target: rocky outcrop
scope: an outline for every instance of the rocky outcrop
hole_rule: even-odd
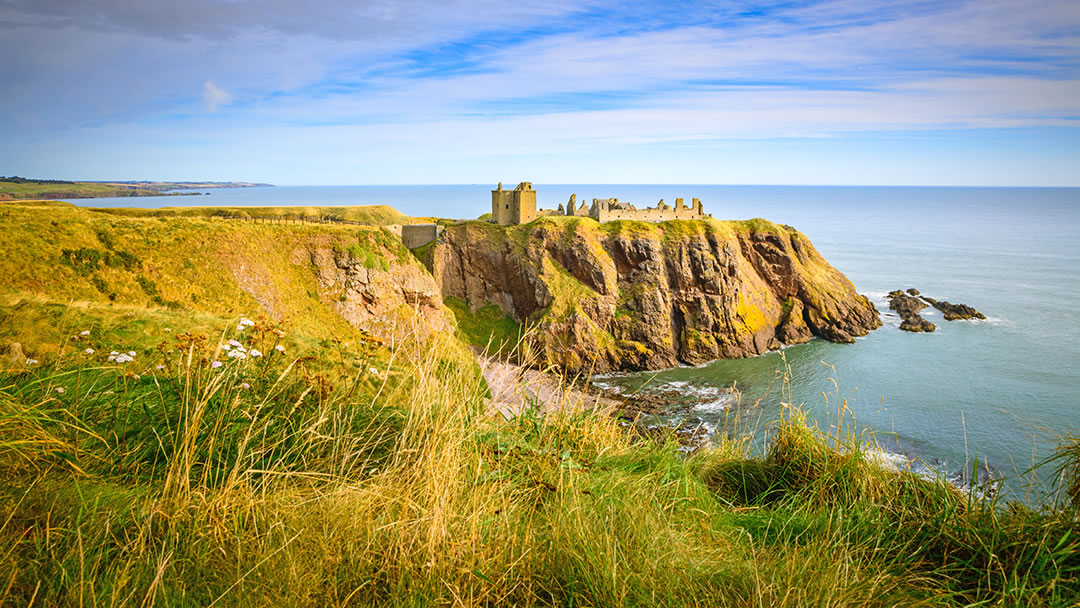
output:
[[[973,308],[964,304],[953,304],[946,301],[939,301],[922,295],[922,298],[935,308],[941,311],[945,319],[950,321],[955,320],[961,320],[974,319],[985,320],[985,315]]]
[[[453,331],[444,310],[441,295],[434,280],[410,255],[384,249],[373,243],[368,244],[370,250],[354,251],[330,244],[313,243],[293,250],[290,259],[295,264],[310,267],[325,301],[353,326],[362,328],[383,339],[395,341],[410,337],[424,339],[433,331]]]
[[[895,290],[889,293],[890,309],[896,311],[902,320],[900,327],[901,330],[919,333],[927,333],[935,331],[935,325],[921,316],[920,311],[926,308],[927,304],[918,297],[918,290],[909,289],[907,294],[900,290]]]
[[[826,262],[802,233],[758,219],[746,222],[674,221],[656,225],[633,222],[598,223],[588,218],[543,218],[524,226],[500,227],[478,221],[448,227],[434,249],[433,270],[443,296],[461,299],[474,309],[493,303],[516,320],[536,329],[528,343],[542,363],[554,364],[570,372],[665,368],[682,363],[697,364],[713,359],[746,357],[819,336],[835,342],[849,342],[880,325],[876,309],[844,276]]]
[[[932,298],[921,294],[917,289],[909,288],[906,293],[900,290],[894,290],[888,294],[890,301],[890,309],[895,310],[903,320],[899,329],[914,332],[932,332],[937,328],[933,323],[923,318],[919,313],[929,305],[942,312],[945,319],[949,321],[965,319],[977,319],[981,320],[986,318],[982,313],[971,307],[963,304],[953,304],[946,301],[938,301]]]

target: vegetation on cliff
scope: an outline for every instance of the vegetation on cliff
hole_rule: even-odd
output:
[[[537,325],[534,347],[546,355],[545,361],[567,371],[606,371],[614,369],[650,369],[758,354],[817,336],[846,343],[880,325],[877,312],[866,298],[856,293],[852,284],[817,253],[807,238],[796,230],[760,219],[739,222],[710,220],[671,221],[658,224],[630,221],[598,223],[588,218],[544,217],[525,225],[504,228],[481,222],[468,222],[449,227],[435,247],[432,269],[444,295],[466,302],[472,310],[493,304],[518,321]]]
[[[434,282],[410,256],[369,228],[241,223],[207,218],[122,218],[74,208],[1,206],[4,307],[0,313],[0,347],[19,337],[26,352],[5,349],[0,366],[0,605],[414,606],[419,605],[768,606],[1069,605],[1080,595],[1079,505],[1065,501],[1039,509],[997,504],[979,495],[883,466],[841,408],[829,437],[793,413],[778,422],[764,451],[753,449],[738,425],[723,429],[719,442],[685,457],[672,439],[644,439],[600,412],[525,414],[506,421],[485,403],[486,388],[473,359],[439,323],[435,306],[415,298]],[[427,334],[386,332],[365,293],[386,301],[407,293],[399,312],[403,326],[428,328]],[[1063,488],[1075,492],[1079,449],[1060,451]],[[488,331],[506,319],[482,308],[476,331]],[[508,235],[510,247],[532,242]]]
[[[329,344],[302,357],[276,350],[281,328],[271,324],[229,326],[210,337],[193,333],[166,337],[160,348],[110,360],[109,349],[124,348],[76,321],[62,332],[78,337],[73,352],[0,378],[0,547],[0,601],[13,605],[512,605],[959,606],[980,603],[1000,605],[1067,605],[1080,594],[1080,527],[1074,505],[1034,511],[1019,505],[996,505],[943,483],[883,468],[852,428],[827,438],[795,415],[779,423],[767,452],[755,456],[736,429],[718,444],[684,458],[674,441],[640,439],[604,415],[585,413],[504,419],[485,408],[483,384],[468,357],[444,336],[408,353],[375,343]]]

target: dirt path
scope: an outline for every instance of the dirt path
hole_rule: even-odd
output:
[[[508,363],[477,354],[476,357],[492,394],[491,406],[507,418],[515,416],[532,407],[539,407],[542,414],[557,412],[574,412],[596,409],[608,411],[620,406],[620,402],[567,384],[561,377]]]

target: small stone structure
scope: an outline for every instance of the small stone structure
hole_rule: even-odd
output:
[[[504,190],[500,181],[497,189],[492,191],[492,219],[494,223],[501,225],[522,224],[530,222],[537,217],[536,194],[530,182],[522,182],[513,190]]]
[[[443,227],[437,224],[396,224],[384,226],[389,231],[399,237],[407,248],[414,249],[427,244],[437,239],[443,230]]]

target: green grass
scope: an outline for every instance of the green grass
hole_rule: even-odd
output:
[[[1063,500],[1038,508],[996,502],[945,483],[879,467],[867,435],[857,431],[841,405],[835,432],[826,435],[789,408],[759,452],[738,424],[723,428],[717,443],[687,456],[665,434],[648,440],[604,413],[566,410],[540,417],[534,409],[507,421],[485,403],[488,388],[459,340],[438,333],[426,342],[383,342],[339,320],[337,326],[308,271],[293,270],[293,247],[375,247],[387,262],[410,253],[380,245],[381,233],[334,227],[252,226],[202,218],[121,218],[61,207],[22,207],[2,226],[19,245],[3,251],[6,294],[0,297],[0,344],[19,339],[40,362],[16,362],[0,372],[0,605],[231,606],[1069,606],[1080,598],[1080,523],[1075,489],[1080,449],[1069,439],[1048,466],[1059,467]],[[215,270],[232,256],[259,261],[298,315],[312,302],[311,321],[257,318],[258,302]],[[516,335],[517,327],[491,309],[469,313],[463,302],[448,301],[464,340]],[[208,305],[155,306],[139,277],[166,299],[185,293],[174,285],[205,286]],[[78,257],[87,274],[62,261],[61,250],[96,249]],[[104,253],[134,254],[139,264],[109,266]],[[90,280],[97,276],[119,295],[112,302]],[[228,357],[229,339],[244,345],[246,358]],[[225,241],[229,246],[208,252],[196,244]],[[112,352],[135,353],[131,361],[109,360]],[[256,323],[236,328],[245,313]]]
[[[82,182],[62,183],[16,183],[0,180],[0,201],[27,199],[82,198],[148,196],[160,195],[161,191],[157,188],[142,186]]]
[[[483,348],[492,354],[507,354],[516,347],[523,337],[523,327],[511,317],[502,312],[497,306],[490,304],[484,306],[475,311],[471,311],[465,302],[457,298],[447,297],[444,301],[445,306],[452,311],[456,320],[457,335],[466,344]]]
[[[313,218],[330,218],[377,226],[393,224],[408,224],[423,220],[419,218],[411,218],[386,205],[367,205],[365,206],[342,206],[326,207],[304,206],[274,207],[195,207],[191,206],[148,209],[144,208],[89,208],[97,213],[133,218],[200,217],[236,217],[280,221],[298,221],[302,217],[309,221]]]
[[[60,342],[50,327],[31,323],[34,307],[79,305],[105,318],[127,315],[139,316],[147,310],[172,309],[181,317],[188,313],[218,319],[264,311],[275,320],[286,321],[294,334],[315,340],[356,331],[330,305],[340,296],[319,283],[311,267],[310,255],[334,251],[358,261],[368,269],[387,270],[392,264],[419,265],[395,237],[381,228],[330,224],[256,224],[204,216],[154,216],[155,210],[124,209],[122,214],[105,213],[64,204],[35,204],[7,203],[0,206],[0,227],[7,237],[0,242],[0,306],[8,317],[0,328],[0,340],[15,341],[36,354],[56,351]],[[158,311],[145,318],[160,318]]]
[[[371,351],[358,370],[331,345],[311,359],[275,352],[276,328],[260,324],[244,333],[227,331],[211,339],[173,335],[165,348],[120,365],[103,360],[110,340],[92,335],[96,354],[67,356],[0,379],[0,489],[1,600],[12,605],[94,604],[337,605],[865,606],[1068,605],[1080,594],[1080,550],[1075,507],[1038,510],[987,502],[937,481],[879,468],[855,434],[826,437],[796,415],[780,421],[766,453],[755,456],[738,437],[685,458],[672,441],[643,441],[601,414],[522,415],[508,421],[484,410],[484,388],[469,360],[449,341],[391,363],[386,350]],[[239,361],[222,356],[219,345],[229,338],[271,354]]]

